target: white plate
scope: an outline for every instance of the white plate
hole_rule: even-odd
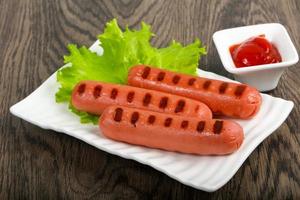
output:
[[[217,190],[229,181],[249,155],[261,142],[281,125],[290,113],[293,107],[293,102],[284,100],[279,98],[275,98],[268,95],[262,94],[263,100],[261,108],[259,112],[253,119],[245,121],[241,120],[236,120],[244,127],[245,137],[244,143],[238,151],[228,156],[203,156],[189,155],[136,146],[118,142],[105,138],[99,131],[98,126],[81,124],[78,117],[69,111],[67,104],[56,104],[54,95],[59,86],[56,80],[56,72],[38,88],[34,92],[24,99],[10,108],[11,113],[33,124],[45,129],[50,129],[68,134],[102,150],[128,159],[132,159],[144,164],[148,165],[162,172],[184,184],[191,186],[198,189],[210,192]],[[212,73],[199,70],[199,75],[215,79],[228,80],[227,78]],[[97,42],[90,48],[101,55],[102,51]]]

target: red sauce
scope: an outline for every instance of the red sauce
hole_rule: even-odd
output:
[[[264,35],[260,35],[256,37],[252,37],[243,42],[239,44],[232,45],[229,49],[230,52],[236,67],[238,68],[242,67],[246,67],[265,64],[275,63],[282,62],[282,59],[276,47],[266,39]]]

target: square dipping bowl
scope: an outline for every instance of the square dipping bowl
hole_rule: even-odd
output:
[[[222,63],[226,70],[234,75],[235,79],[240,82],[248,84],[256,88],[260,91],[268,91],[274,89],[277,85],[282,74],[286,68],[297,63],[299,59],[297,51],[287,31],[284,26],[278,23],[270,23],[266,24],[263,24],[239,27],[228,29],[218,31],[213,34],[213,39]],[[231,55],[229,49],[233,45],[238,44],[254,36],[258,36],[260,35],[265,35],[266,39],[273,44],[278,50],[282,58],[282,62],[278,63],[259,65],[254,66],[237,68],[234,63]]]

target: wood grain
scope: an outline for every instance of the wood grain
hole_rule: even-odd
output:
[[[149,167],[130,160],[123,159],[109,154],[63,134],[41,129],[13,116],[9,112],[9,107],[28,95],[63,64],[62,55],[67,53],[66,46],[69,42],[90,46],[95,40],[97,34],[101,33],[107,21],[116,17],[123,28],[127,24],[131,27],[138,27],[141,20],[151,24],[157,36],[153,40],[153,44],[159,47],[166,46],[173,38],[185,44],[193,41],[195,37],[199,37],[207,47],[209,54],[200,61],[200,68],[231,77],[223,68],[212,40],[212,34],[218,30],[231,27],[261,23],[280,22],[287,28],[298,50],[300,46],[300,1],[294,0],[287,1],[283,0],[248,1],[230,0],[219,1],[175,0],[149,0],[145,1],[115,0],[98,1],[62,0],[0,0],[0,124],[1,128],[0,141],[0,199],[203,199],[300,199],[300,120],[300,68],[299,64],[289,68],[284,74],[277,88],[269,94],[294,101],[295,106],[291,114],[284,124],[255,150],[227,185],[213,193],[203,192],[184,185]]]

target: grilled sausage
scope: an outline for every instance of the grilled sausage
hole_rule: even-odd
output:
[[[156,111],[183,115],[186,116],[195,117],[203,119],[212,118],[212,114],[209,108],[201,102],[175,95],[146,89],[123,85],[112,84],[94,81],[82,81],[75,86],[72,95],[72,105],[79,110],[99,115],[102,113],[105,108],[111,105],[120,105],[139,108]]]
[[[116,106],[109,106],[103,113],[99,121],[99,125],[100,129],[105,136],[114,140],[125,142],[132,144],[178,152],[202,155],[222,155],[229,154],[237,150],[242,144],[244,137],[242,126],[232,121],[226,120],[216,120],[210,119],[204,120],[176,115],[143,110],[135,108]]]
[[[262,100],[260,93],[256,89],[244,84],[226,82],[222,81],[205,78],[182,74],[156,68],[152,68],[147,66],[137,66],[131,68],[128,78],[128,84],[133,86],[155,90],[166,92],[186,97],[200,101],[206,104],[212,110],[215,115],[221,115],[235,117],[245,119],[253,117],[259,110]]]

